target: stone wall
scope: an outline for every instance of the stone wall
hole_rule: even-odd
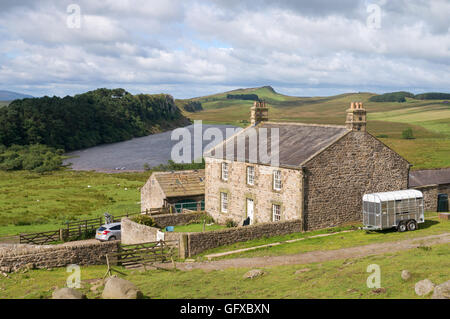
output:
[[[289,221],[285,221],[265,223],[242,227],[237,227],[221,230],[211,231],[207,232],[187,233],[188,256],[194,256],[206,250],[221,246],[265,237],[269,237],[293,233],[301,231],[302,222],[299,220],[291,220]]]
[[[146,226],[132,221],[128,218],[121,218],[121,242],[124,244],[136,244],[141,243],[152,242],[156,241],[157,236],[158,228]]]
[[[89,240],[85,241],[73,242],[63,244],[55,245],[38,246],[34,245],[12,245],[10,249],[3,248],[0,252],[0,270],[6,272],[13,272],[23,268],[46,268],[63,267],[70,264],[85,265],[105,264],[105,257],[107,253],[117,252],[120,241],[102,242],[98,242],[94,240]]]
[[[365,132],[351,132],[304,164],[306,177],[305,181],[305,230],[309,230],[330,227],[350,222],[362,220],[362,197],[364,193],[382,192],[406,189],[408,185],[408,178],[409,166],[408,162],[377,139]]]
[[[237,227],[214,231],[185,233],[179,232],[164,232],[164,241],[177,241],[179,246],[179,254],[181,258],[190,257],[212,248],[244,241],[265,237],[269,237],[293,233],[301,231],[301,220],[293,220],[289,221],[284,221],[258,224],[244,227]],[[157,228],[147,226],[138,224],[126,218],[122,218],[122,244],[135,244],[156,241]]]
[[[152,174],[146,183],[141,189],[141,211],[143,212],[148,209],[155,208],[160,208],[164,206],[164,200],[166,197],[161,188],[157,180],[153,174]]]
[[[201,220],[205,216],[205,212],[192,211],[192,212],[175,213],[171,214],[167,214],[152,216],[156,223],[159,227],[164,228],[168,226],[182,225]]]
[[[207,157],[205,160],[206,164],[205,173],[205,209],[218,223],[224,223],[227,219],[231,219],[240,225],[247,217],[247,207],[246,202],[247,198],[253,199],[254,203],[254,223],[261,223],[272,222],[272,204],[277,204],[281,205],[281,220],[301,219],[301,201],[302,177],[301,170],[271,167],[270,166],[228,161],[229,165],[228,181],[223,181],[221,177],[221,165],[224,160],[216,159]],[[280,170],[282,175],[282,189],[279,191],[273,190],[273,179],[272,175],[274,170]],[[255,166],[255,181],[254,185],[248,185],[246,179],[246,174],[247,166]],[[220,203],[220,192],[228,192],[228,213],[221,212]]]
[[[438,189],[438,185],[429,185],[425,186],[417,187],[413,188],[416,189],[423,193],[424,201],[424,210],[427,211],[433,211],[433,212],[437,211],[437,201]]]
[[[425,211],[430,211],[435,212],[437,211],[438,195],[442,193],[447,194],[450,198],[450,183],[446,184],[434,185],[429,185],[416,187],[414,188],[422,192],[424,196],[424,207]]]

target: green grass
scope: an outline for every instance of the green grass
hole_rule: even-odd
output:
[[[352,227],[345,227],[301,233],[296,233],[282,236],[278,236],[236,243],[211,249],[203,252],[197,256],[197,260],[203,260],[205,255],[252,247],[294,239],[301,238],[306,238],[305,240],[268,247],[261,248],[249,251],[224,256],[216,259],[226,259],[242,257],[251,257],[274,256],[286,255],[319,250],[331,250],[364,245],[374,243],[398,241],[403,239],[421,237],[437,234],[445,233],[450,231],[450,222],[434,218],[427,214],[427,219],[425,223],[419,225],[419,229],[413,232],[400,233],[394,230],[374,231],[356,230],[348,233],[340,234],[334,234],[326,237],[312,238],[307,238],[315,235],[350,229]]]
[[[140,211],[140,189],[146,181],[151,172],[106,174],[102,173],[75,171],[66,170],[45,174],[40,174],[23,171],[8,172],[0,171],[0,235],[12,235],[24,232],[42,231],[57,229],[66,221],[78,220],[103,216],[104,211],[116,215]]]
[[[174,232],[202,232],[203,230],[203,223],[193,223],[191,224],[174,226]],[[207,225],[206,223],[205,227],[205,231],[212,231],[226,228],[225,226],[217,224]]]
[[[234,298],[238,299],[251,298],[343,298],[364,299],[405,298],[412,299],[419,298],[414,291],[414,286],[417,281],[427,278],[437,284],[447,281],[450,268],[450,251],[448,245],[437,245],[427,249],[416,248],[401,252],[348,260],[340,260],[302,265],[267,267],[263,276],[252,280],[245,280],[241,277],[250,269],[242,268],[233,268],[216,271],[193,270],[184,272],[156,270],[143,272],[120,269],[128,275],[123,278],[131,281],[139,287],[147,298],[157,299],[176,298],[195,299]],[[19,298],[49,298],[54,288],[65,286],[68,274],[65,268],[49,270],[34,270],[23,273],[11,274],[8,278],[0,277],[0,298],[6,299]],[[82,291],[91,299],[100,298],[101,289],[96,293],[90,291],[89,280],[103,277],[107,266],[87,266],[81,268]],[[381,272],[381,286],[387,290],[383,293],[376,293],[365,285],[368,277],[367,267],[372,264],[379,264]],[[400,276],[403,269],[408,269],[412,274],[412,278],[405,283]],[[296,270],[308,268],[311,270],[295,275]]]
[[[293,97],[280,94],[267,87],[243,89],[192,99],[202,102],[204,111],[193,113],[185,113],[185,115],[194,120],[202,120],[207,124],[229,124],[243,127],[249,125],[241,122],[250,118],[250,111],[253,101],[225,99],[227,94],[257,94],[260,98],[264,98],[269,106],[269,120],[274,121],[281,121],[326,124],[344,124],[347,109],[352,101],[362,101],[368,112],[368,131],[375,136],[383,134],[387,136],[381,140],[392,148],[414,165],[412,169],[425,169],[445,167],[450,167],[450,106],[439,100],[417,100],[409,97],[405,103],[391,102],[370,102],[369,98],[375,94],[369,93],[352,93],[326,97]],[[415,140],[405,140],[401,138],[402,131],[408,128],[412,128]]]

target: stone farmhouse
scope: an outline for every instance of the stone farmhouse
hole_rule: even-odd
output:
[[[156,208],[165,208],[174,207],[178,212],[183,208],[188,208],[192,210],[200,210],[205,208],[196,206],[198,205],[203,206],[205,183],[205,172],[202,168],[201,170],[189,170],[173,172],[153,172],[148,180],[141,190],[141,212]]]
[[[256,102],[251,109],[251,125],[220,144],[205,152],[205,210],[219,223],[231,219],[240,225],[248,216],[251,224],[299,219],[303,230],[310,230],[324,228],[362,220],[362,196],[366,193],[380,192],[405,189],[409,187],[408,182],[410,164],[402,157],[366,131],[366,111],[361,103],[353,102],[348,110],[345,126],[270,122],[268,116],[268,108],[264,102]],[[274,128],[278,129],[279,142],[277,147],[272,150],[278,154],[278,166],[265,161],[258,155],[256,161],[251,160],[250,154],[255,151],[259,154],[260,143],[250,143],[250,130],[256,131],[258,142],[266,130],[270,132]],[[240,136],[241,140],[245,151],[237,152]],[[271,136],[268,132],[267,149],[271,152]]]

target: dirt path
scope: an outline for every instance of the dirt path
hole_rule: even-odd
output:
[[[450,243],[450,233],[443,233],[445,234],[433,235],[424,237],[416,238],[393,242],[379,243],[361,246],[352,247],[335,250],[315,251],[298,254],[278,256],[245,258],[239,258],[204,262],[176,263],[177,268],[184,271],[196,269],[211,270],[219,270],[229,268],[243,268],[264,267],[299,264],[303,264],[329,261],[339,259],[358,258],[373,255],[377,255],[411,249],[421,246],[428,246],[440,244]],[[172,267],[167,264],[160,264],[159,267]]]

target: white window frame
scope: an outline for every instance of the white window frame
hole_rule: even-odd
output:
[[[253,166],[247,166],[246,170],[247,182],[248,185],[254,185],[255,179],[255,167]],[[253,173],[251,174],[250,175],[250,170]]]
[[[272,220],[275,222],[281,221],[281,205],[277,204],[272,204]]]
[[[228,181],[229,165],[228,163],[224,162],[222,162],[221,167],[221,179],[224,181]]]
[[[278,191],[282,189],[282,175],[280,170],[276,170],[274,171],[273,172],[273,189]],[[276,177],[278,174],[278,178]]]
[[[220,195],[220,208],[222,213],[227,213],[228,211],[228,193],[224,192],[221,192]]]

